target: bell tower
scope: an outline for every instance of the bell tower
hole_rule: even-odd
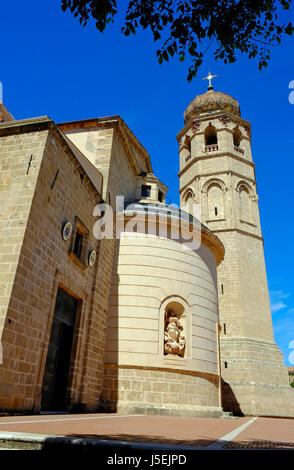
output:
[[[284,365],[282,353],[274,341],[267,282],[255,176],[255,166],[252,160],[251,147],[251,124],[241,117],[239,103],[229,95],[214,90],[210,80],[214,77],[208,74],[209,86],[206,93],[198,95],[189,105],[184,114],[185,125],[178,135],[180,163],[179,179],[181,208],[191,213],[194,204],[201,205],[201,222],[220,238],[225,248],[225,256],[218,268],[218,285],[219,299],[221,362],[223,384],[222,393],[224,410],[246,415],[294,415],[294,394],[289,385],[287,369]]]

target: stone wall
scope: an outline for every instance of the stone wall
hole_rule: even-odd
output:
[[[238,336],[273,342],[273,333],[268,292],[263,250],[263,241],[248,234],[243,234],[236,231],[226,232],[217,232],[225,247],[225,258],[218,268],[219,299],[221,324],[222,328],[222,337],[226,338],[231,337]],[[226,326],[226,336],[224,333],[224,323]]]
[[[235,382],[223,383],[223,395],[224,399],[223,406],[224,411],[228,411],[232,412],[236,415],[255,416],[294,417],[293,408],[294,390],[288,385],[282,385],[274,383],[268,384],[245,381],[244,377],[242,381]]]
[[[140,233],[135,237],[126,232],[116,245],[113,277],[111,290],[105,360],[107,374],[111,374],[111,378],[107,375],[104,381],[102,398],[112,408],[116,399],[119,410],[139,409],[142,401],[141,411],[144,412],[145,407],[161,412],[162,407],[180,413],[181,404],[183,414],[191,406],[189,413],[202,413],[198,411],[203,407],[203,414],[209,414],[206,407],[219,408],[218,319],[216,272],[216,260],[212,251],[203,242],[199,250],[185,249],[179,241],[155,236],[146,237]],[[186,341],[185,353],[182,357],[164,353],[165,312],[169,306],[182,306],[181,320]],[[124,396],[121,381],[125,379],[124,374],[128,374],[128,381],[137,381],[136,403],[128,403],[134,388],[132,383]],[[165,381],[167,377],[177,385],[179,392],[179,404],[175,403],[176,395],[164,394]],[[157,405],[152,399],[157,396],[155,387],[161,394]],[[152,386],[152,379],[157,376],[157,385]],[[191,396],[188,395],[188,384],[196,386],[190,388]],[[145,375],[151,377],[141,385]],[[154,372],[146,372],[152,365]],[[196,391],[199,384],[202,393]],[[185,375],[180,378],[179,370]],[[183,379],[187,385],[182,387]],[[212,393],[211,379],[214,385]],[[152,387],[146,390],[142,387]],[[171,391],[169,386],[165,391]]]
[[[176,370],[140,368],[115,367],[106,365],[105,370],[105,375],[103,392],[101,404],[109,411],[118,412],[128,414],[153,414],[177,416],[194,416],[219,417],[222,413],[221,409],[218,405],[218,392],[219,388],[218,377],[209,374],[193,373],[188,374],[180,370]]]
[[[126,202],[134,199],[137,181],[136,177],[137,175],[135,168],[131,164],[129,158],[127,158],[126,151],[123,145],[119,134],[115,131],[113,138],[108,184],[108,192],[111,195],[111,199],[114,203],[116,195],[123,195]]]
[[[164,303],[169,300],[183,302],[187,318],[186,334],[187,342],[185,358],[180,358],[181,368],[217,374],[218,370],[216,327],[218,322],[216,280],[214,276],[215,260],[209,249],[203,246],[198,251],[184,250],[178,241],[154,237],[148,238],[140,237],[132,238],[125,234],[117,244],[114,265],[116,269],[114,271],[110,296],[109,323],[105,359],[106,363],[113,363],[148,366],[151,360],[154,366],[165,367],[169,359],[163,355],[164,318]]]
[[[65,125],[59,126],[64,133],[72,142],[86,157],[94,166],[100,170],[103,175],[104,188],[103,189],[103,198],[107,199],[108,195],[107,191],[111,156],[114,130],[113,125],[99,127],[94,125],[85,127],[81,126],[77,123]]]
[[[126,201],[131,200],[135,198],[136,182],[136,176],[143,172],[151,172],[151,166],[149,155],[120,117],[116,116],[108,118],[96,119],[88,121],[81,121],[60,124],[59,127],[62,131],[73,143],[91,162],[103,175],[103,197],[107,203],[110,201],[113,208],[116,195],[123,195]]]
[[[26,230],[28,217],[30,211],[36,183],[47,137],[49,131],[45,130],[37,132],[24,134],[11,134],[5,135],[2,129],[0,135],[0,200],[1,206],[0,229],[0,326],[0,337],[6,320],[7,310],[9,303],[24,236]]]
[[[70,408],[80,406],[86,409],[95,410],[99,400],[103,375],[103,357],[107,318],[108,292],[112,270],[113,255],[112,248],[106,241],[99,243],[91,233],[94,222],[93,207],[100,200],[100,196],[54,126],[50,123],[50,131],[42,133],[32,131],[7,138],[19,143],[19,148],[9,146],[10,152],[7,156],[12,184],[11,205],[17,205],[21,197],[28,206],[21,219],[17,212],[10,214],[9,223],[10,227],[21,225],[23,236],[18,242],[14,241],[14,250],[19,249],[19,257],[10,268],[13,285],[7,304],[6,311],[2,310],[5,324],[2,335],[4,361],[1,367],[1,380],[5,393],[0,394],[0,408],[11,411],[38,411],[40,407],[42,381],[51,329],[57,290],[59,285],[79,300],[70,375],[68,396]],[[98,257],[94,269],[76,262],[68,255],[72,240],[65,242],[61,236],[61,228],[64,220],[69,220],[74,224],[77,215],[89,231],[88,248],[98,251]],[[27,157],[33,153],[33,166],[26,177]],[[30,191],[29,198],[23,189],[29,185]],[[3,237],[0,242],[5,247],[8,241]],[[17,167],[17,159],[21,162]]]

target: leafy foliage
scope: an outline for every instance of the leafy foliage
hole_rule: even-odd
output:
[[[113,21],[113,17],[117,12],[117,6],[115,0],[62,0],[62,10],[65,11],[69,8],[74,15],[74,17],[79,17],[79,21],[82,26],[86,26],[91,16],[96,22],[96,26],[98,30],[102,33],[108,23]]]
[[[289,10],[293,0],[174,0],[129,0],[122,33],[127,36],[134,34],[140,26],[144,29],[151,29],[154,41],[162,41],[156,53],[159,62],[168,61],[173,55],[178,55],[180,61],[184,61],[187,56],[191,57],[192,63],[188,70],[188,81],[195,77],[198,69],[202,63],[206,50],[213,44],[215,59],[220,59],[227,63],[235,62],[238,52],[247,54],[249,58],[257,58],[259,69],[266,67],[270,58],[271,48],[280,43],[283,36],[293,34],[294,28],[291,22],[287,24],[279,23],[279,13],[282,9]],[[91,16],[96,22],[96,26],[100,32],[104,31],[107,24],[112,21],[117,11],[117,0],[62,0],[62,11],[70,10],[84,27],[87,23]]]

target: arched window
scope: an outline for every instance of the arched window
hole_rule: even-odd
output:
[[[205,131],[205,142],[206,146],[211,145],[215,145],[218,143],[216,129],[213,125],[209,124]]]
[[[146,198],[151,196],[151,186],[149,185],[143,184],[141,187],[141,196],[145,198]]]
[[[191,152],[191,141],[189,136],[187,135],[186,134],[183,140],[183,147],[187,149],[190,154]]]
[[[234,150],[239,153],[242,154],[244,154],[244,148],[243,150],[240,146],[240,144],[242,140],[243,136],[239,128],[237,127],[236,127],[233,132],[233,136]]]
[[[240,144],[242,138],[242,134],[239,128],[237,127],[236,127],[233,132],[233,138],[234,146],[239,148]]]
[[[162,202],[160,203],[164,202],[164,193],[160,190],[158,190],[158,198],[159,202]]]
[[[183,164],[187,163],[191,158],[191,140],[189,136],[187,135],[185,135],[182,140],[182,145],[181,156],[183,160]]]

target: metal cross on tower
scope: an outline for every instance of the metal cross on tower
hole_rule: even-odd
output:
[[[212,79],[218,76],[219,75],[212,75],[210,71],[207,76],[201,79],[206,80],[210,81],[209,82],[208,90],[213,90],[213,87],[211,81]]]

